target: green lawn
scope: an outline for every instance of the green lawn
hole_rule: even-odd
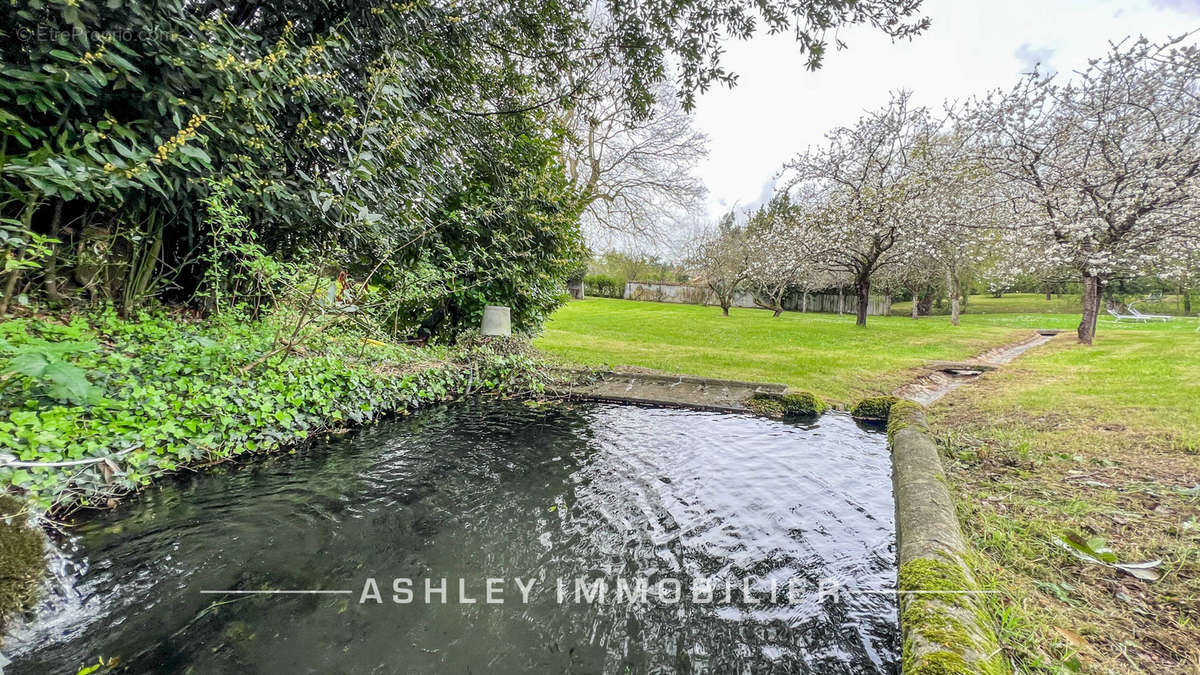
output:
[[[1095,346],[1085,348],[1066,334],[935,403],[931,422],[942,446],[949,483],[956,492],[960,520],[981,554],[976,571],[990,587],[1001,590],[994,609],[1004,647],[1027,672],[1062,672],[1062,667],[1078,661],[1084,672],[1200,672],[1200,652],[1200,336],[1193,321],[1101,332]],[[1105,540],[1121,561],[1161,560],[1160,579],[1150,584],[1108,567],[1081,562],[1053,542],[1069,534]]]
[[[1200,332],[1195,332],[1195,322],[1176,321],[1171,324],[1148,324],[1133,330],[1112,330],[1100,333],[1092,348],[1079,346],[1072,336],[1060,336],[1047,346],[1028,353],[1008,373],[994,375],[1004,384],[978,403],[990,411],[1019,410],[1030,416],[1047,416],[1069,412],[1073,420],[1087,419],[1118,422],[1127,427],[1174,438],[1185,447],[1200,453]]]
[[[870,317],[866,328],[855,327],[852,315],[786,313],[777,319],[765,310],[735,308],[727,318],[715,307],[605,299],[573,301],[556,312],[534,345],[563,363],[594,366],[636,366],[672,373],[788,384],[794,390],[811,391],[833,402],[850,403],[864,396],[889,392],[913,377],[917,367],[932,360],[958,360],[1028,336],[1034,328],[1075,329],[1079,316],[1070,314],[965,314],[960,327],[951,326],[947,317]],[[1163,331],[1189,335],[1182,321],[1166,326],[1113,324],[1105,319],[1100,326],[1100,342],[1109,334]]]

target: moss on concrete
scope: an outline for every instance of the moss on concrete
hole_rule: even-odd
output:
[[[911,427],[927,432],[927,425],[924,414],[924,407],[915,402],[899,398],[889,409],[887,430],[890,443],[894,443],[895,436],[900,430]]]
[[[0,630],[6,624],[9,617],[31,605],[37,594],[38,584],[44,570],[43,533],[30,527],[24,512],[24,504],[9,496],[0,496],[0,526]]]
[[[951,562],[929,558],[919,558],[908,561],[901,566],[898,576],[899,589],[903,591],[933,591],[942,592],[947,591],[970,590],[974,585],[970,583],[961,567]]]
[[[874,397],[866,398],[858,402],[851,410],[851,414],[854,418],[867,420],[888,421],[890,412],[893,405],[900,400],[894,396],[880,396]]]
[[[978,675],[979,671],[971,666],[958,654],[947,651],[939,651],[926,654],[910,662],[904,662],[903,675]]]
[[[980,597],[969,592],[981,590],[971,571],[971,554],[963,538],[935,443],[929,433],[922,405],[900,399],[890,409],[888,429],[893,456],[900,566],[898,570],[904,673],[926,675],[969,673],[998,675],[1012,672],[998,643],[995,628]]]
[[[773,417],[799,417],[820,415],[829,408],[820,398],[808,392],[796,392],[798,393],[778,394],[756,393],[746,401],[746,407],[758,414]]]
[[[905,590],[926,591],[920,594],[905,594],[901,599],[901,624],[904,632],[903,653],[904,674],[933,675],[967,673],[983,675],[1006,675],[1012,672],[1000,649],[986,611],[969,596],[928,591],[953,590],[976,590],[976,586],[955,563],[920,558],[901,566],[901,588]]]

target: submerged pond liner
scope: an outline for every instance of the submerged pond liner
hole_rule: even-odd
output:
[[[61,545],[68,587],[43,603],[36,623],[17,627],[7,644],[11,673],[59,672],[118,655],[133,671],[260,672],[332,671],[491,672],[761,671],[794,672],[895,672],[900,665],[895,596],[870,592],[817,598],[821,579],[837,578],[845,591],[895,588],[896,560],[888,451],[884,435],[835,413],[802,424],[731,414],[599,404],[540,404],[490,401],[438,407],[301,451],[154,487],[134,504],[83,521]],[[726,603],[722,585],[711,603],[657,601],[616,603],[611,588],[639,578],[679,581],[687,598],[703,578],[729,581],[733,600]],[[419,599],[422,580],[447,578],[448,602],[393,604],[395,578],[412,579]],[[608,603],[557,599],[557,580],[609,581]],[[349,589],[338,595],[201,595],[200,590]],[[798,581],[798,601],[770,597],[769,583]],[[488,577],[505,579],[502,605],[484,603]],[[367,578],[377,578],[382,602],[359,602]],[[538,580],[526,604],[515,579]],[[758,603],[746,602],[739,589],[747,582]],[[473,604],[458,604],[460,578]]]

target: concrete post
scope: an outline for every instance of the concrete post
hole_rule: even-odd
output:
[[[486,305],[484,309],[481,328],[481,335],[488,336],[511,336],[511,331],[510,308],[506,306],[498,306]]]

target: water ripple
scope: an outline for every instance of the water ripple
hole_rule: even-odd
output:
[[[297,452],[161,485],[120,510],[81,521],[56,557],[58,587],[32,622],[14,628],[5,646],[15,673],[65,672],[101,657],[120,656],[130,672],[540,672],[849,673],[898,671],[896,605],[887,595],[843,595],[818,601],[815,592],[822,578],[836,578],[863,588],[889,587],[895,580],[895,549],[889,461],[884,436],[833,413],[812,424],[790,424],[746,416],[608,405],[537,405],[493,401],[434,408]],[[579,577],[636,591],[637,579],[648,579],[649,602],[574,603],[572,582]],[[343,596],[209,596],[199,589],[272,589],[351,589]],[[391,579],[412,578],[419,602],[393,605]],[[423,603],[421,583],[444,578],[450,602]],[[385,602],[360,604],[357,597],[367,577],[377,577]],[[488,577],[504,578],[504,605],[482,603]],[[657,582],[675,579],[687,601],[668,605]],[[513,579],[537,580],[526,604]],[[694,595],[712,584],[713,602],[697,602]],[[458,579],[474,603],[458,604]],[[801,588],[801,597],[787,601],[788,582]],[[742,585],[750,585],[757,603],[741,598]],[[559,583],[566,583],[567,602],[556,598]]]

